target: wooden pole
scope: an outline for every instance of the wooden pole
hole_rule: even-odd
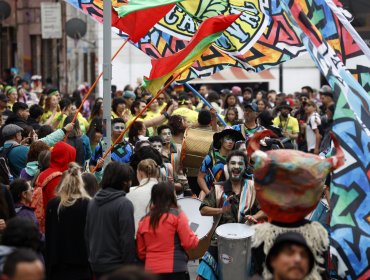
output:
[[[159,95],[163,93],[176,79],[178,77],[186,70],[186,68],[177,74],[155,95],[152,99],[139,113],[131,122],[119,136],[114,142],[108,150],[109,151],[106,151],[102,158],[105,159],[107,156],[112,150],[116,144],[120,142],[125,133],[130,129],[133,124],[152,103],[155,100],[159,97]],[[97,166],[96,165],[92,171],[92,173],[95,173],[97,168]]]
[[[96,86],[99,81],[103,75],[103,70],[96,79],[85,96],[76,112],[72,121],[73,124],[76,121],[77,117],[80,112],[82,108],[84,103],[87,99]],[[129,36],[123,43],[120,47],[111,58],[111,61],[113,61],[126,44],[129,40]],[[66,141],[68,137],[69,133],[68,131],[65,136],[64,141]]]

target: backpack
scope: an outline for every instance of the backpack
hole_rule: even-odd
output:
[[[8,185],[12,182],[14,177],[11,171],[10,165],[8,157],[9,152],[15,147],[18,145],[11,145],[10,147],[6,148],[2,147],[0,150],[0,182],[6,185]]]
[[[35,209],[35,213],[36,217],[39,222],[40,230],[43,234],[45,231],[45,217],[46,209],[44,209],[43,189],[44,189],[49,182],[53,179],[59,176],[62,176],[62,172],[56,171],[49,174],[41,183],[40,180],[41,180],[39,176],[37,178],[35,183],[35,187],[33,192],[32,199],[31,207]]]

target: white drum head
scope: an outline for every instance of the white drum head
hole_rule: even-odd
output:
[[[177,200],[178,205],[180,206],[182,211],[186,213],[187,219],[188,217],[190,227],[197,236],[200,239],[206,236],[209,231],[211,230],[213,223],[213,217],[209,216],[202,216],[200,213],[199,208],[201,204],[201,201],[197,199],[193,198],[181,198]]]
[[[239,223],[227,223],[229,224],[224,224],[216,228],[216,234],[221,237],[228,239],[242,239],[250,237],[255,233],[254,229],[251,227],[247,225]]]

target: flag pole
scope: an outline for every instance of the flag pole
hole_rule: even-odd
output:
[[[188,83],[184,83],[185,86],[191,90],[193,94],[194,94],[199,98],[200,98],[203,103],[211,109],[214,107],[198,92],[190,85]],[[222,124],[226,127],[227,125],[223,118],[217,113],[217,117]]]
[[[121,133],[117,139],[115,141],[110,147],[108,151],[106,151],[102,158],[105,160],[108,155],[117,143],[119,143],[124,135],[131,127],[135,122],[150,105],[171,85],[186,69],[186,68],[180,72],[173,77],[163,88],[159,91],[158,92],[151,100],[139,113]],[[95,173],[97,168],[97,166],[96,165],[92,171],[92,173]]]
[[[103,75],[103,70],[96,79],[85,96],[76,112],[72,121],[73,124],[76,120],[78,116],[78,114],[82,109],[84,103],[92,92]],[[126,44],[129,40],[130,38],[128,37],[119,48],[120,49],[117,49],[115,53],[111,59],[111,61],[113,61]],[[66,141],[68,137],[69,132],[67,132],[65,136],[64,141]],[[109,111],[110,113],[110,110]]]

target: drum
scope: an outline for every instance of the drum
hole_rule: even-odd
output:
[[[201,204],[200,200],[194,198],[190,198],[184,197],[186,198],[180,198],[177,200],[178,204],[181,208],[182,211],[184,211],[188,218],[190,227],[200,240],[197,248],[187,251],[190,260],[198,259],[202,257],[209,246],[212,235],[213,217],[209,216],[202,216],[200,213],[199,208]]]
[[[208,153],[213,140],[213,136],[214,132],[209,130],[196,129],[192,128],[188,128],[185,132],[183,141],[182,146],[181,156],[183,167],[188,168],[194,168],[199,169],[204,158]]]
[[[251,227],[244,224],[236,223],[230,223],[219,226],[216,231],[218,246],[218,254],[219,276],[221,280],[236,279],[241,280],[248,279],[249,269],[250,271],[251,247],[251,238],[254,233],[254,229]]]

